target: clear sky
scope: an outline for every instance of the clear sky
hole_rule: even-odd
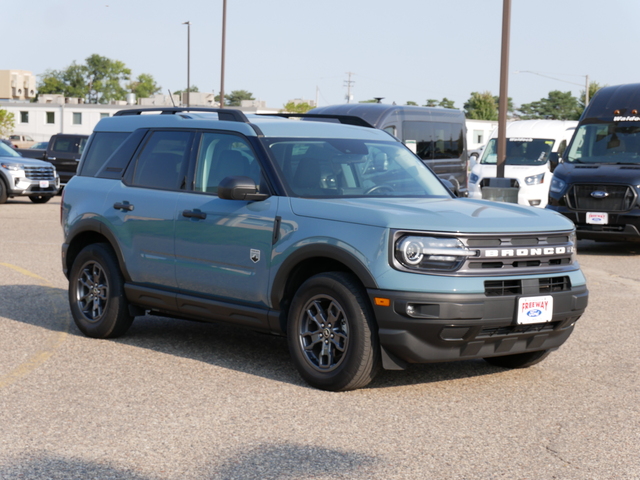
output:
[[[227,0],[226,74],[224,91],[247,90],[272,108],[280,108],[292,98],[319,99],[319,105],[345,103],[347,72],[351,72],[353,102],[384,96],[384,103],[415,101],[422,106],[429,99],[451,98],[460,109],[473,91],[498,93],[503,0]],[[187,26],[181,23],[191,21],[191,83],[203,91],[220,91],[222,0],[32,0],[25,4],[6,1],[2,24],[4,46],[0,69],[21,69],[40,74],[49,69],[64,69],[73,62],[81,63],[93,53],[124,62],[134,76],[150,73],[166,93],[187,87]],[[584,88],[585,74],[592,81],[609,85],[640,82],[640,64],[637,51],[640,4],[639,0],[512,0],[509,94],[516,106],[538,100],[553,90],[570,91],[577,97]]]

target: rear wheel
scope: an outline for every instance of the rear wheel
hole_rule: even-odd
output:
[[[48,202],[53,197],[50,195],[30,195],[29,198],[32,202],[37,204],[44,203]]]
[[[95,338],[113,338],[126,333],[134,318],[129,312],[128,305],[124,293],[124,280],[119,268],[117,260],[111,247],[106,244],[93,244],[84,248],[77,256],[72,266],[69,278],[69,301],[74,320],[79,329],[87,336]]]
[[[488,357],[484,359],[487,362],[492,365],[504,368],[524,368],[529,367],[538,363],[545,359],[551,352],[550,350],[541,350],[543,351],[528,352],[519,354],[495,357]]]
[[[377,334],[377,330],[369,302],[363,289],[353,276],[342,272],[332,272],[316,275],[304,282],[295,295],[289,312],[288,333],[289,350],[300,375],[311,385],[322,390],[339,391],[351,390],[364,387],[375,377],[380,363],[380,352]]]

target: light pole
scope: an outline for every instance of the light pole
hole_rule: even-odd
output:
[[[188,21],[183,23],[183,25],[187,25],[188,29],[187,62],[187,108],[191,107],[190,106],[190,21]]]
[[[222,41],[221,64],[221,71],[220,94],[220,108],[224,108],[224,88],[225,66],[225,53],[226,31],[226,11],[227,1],[223,0],[222,30]]]
[[[499,106],[498,146],[497,159],[497,178],[504,178],[504,166],[506,154],[506,129],[508,102],[508,74],[509,54],[510,32],[511,0],[503,0],[503,7],[502,40],[501,64],[500,83]]]

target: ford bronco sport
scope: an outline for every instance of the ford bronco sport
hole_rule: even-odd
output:
[[[293,361],[303,379],[316,388],[338,391],[363,387],[373,379],[379,367],[402,370],[407,364],[483,358],[493,365],[516,369],[537,363],[566,341],[587,305],[587,284],[576,260],[574,224],[554,212],[515,205],[455,198],[436,175],[396,138],[381,130],[350,125],[244,114],[234,110],[168,108],[127,110],[100,121],[88,143],[76,175],[65,188],[61,209],[65,239],[62,249],[62,265],[69,282],[69,302],[77,327],[89,337],[108,338],[124,334],[136,316],[151,314],[206,321],[222,321],[277,335],[286,335]]]

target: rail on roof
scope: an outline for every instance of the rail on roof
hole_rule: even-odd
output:
[[[339,121],[340,123],[345,124],[370,128],[375,128],[375,127],[363,119],[359,117],[351,115],[325,114],[308,114],[286,113],[260,113],[261,116],[274,116],[288,118],[303,118],[312,120],[315,119],[334,119]]]
[[[139,115],[152,112],[157,112],[168,115],[186,112],[198,112],[217,113],[219,120],[226,121],[231,121],[245,123],[250,123],[244,113],[238,110],[223,108],[191,107],[160,107],[156,108],[140,108],[120,110],[113,115],[116,116],[128,116]]]

